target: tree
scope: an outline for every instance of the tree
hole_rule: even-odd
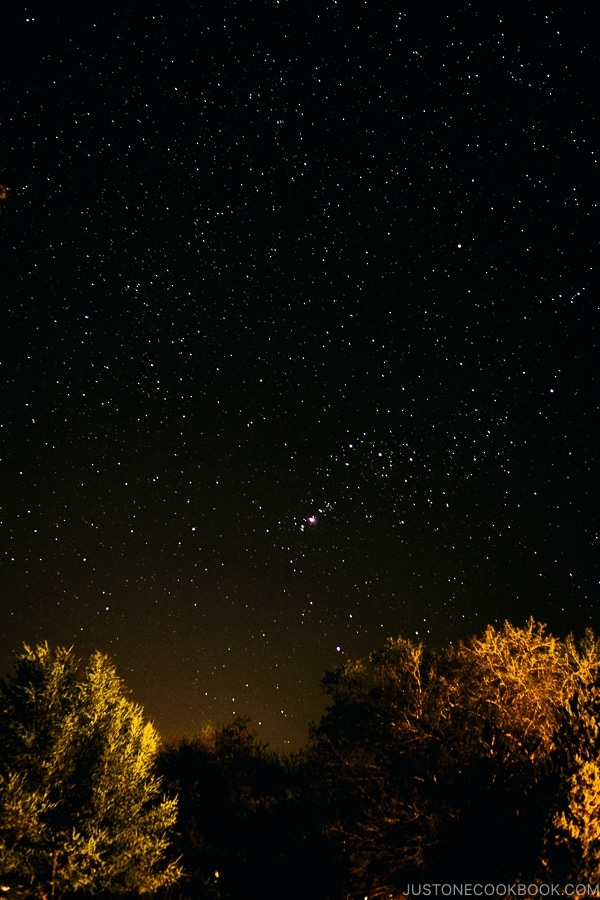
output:
[[[437,773],[444,748],[444,718],[448,711],[448,694],[454,683],[448,674],[451,663],[446,654],[429,652],[420,644],[401,638],[389,639],[382,648],[370,654],[367,659],[349,662],[326,675],[322,684],[332,700],[324,717],[313,729],[307,757],[315,792],[325,799],[325,832],[338,838],[339,856],[348,862],[348,889],[362,888],[374,897],[377,884],[385,894],[423,872],[428,849],[436,840],[440,803]]]
[[[218,729],[210,724],[206,725],[198,736],[167,745],[160,754],[159,766],[166,783],[179,797],[177,829],[179,850],[187,873],[186,894],[196,897],[228,897],[244,891],[244,884],[253,883],[254,872],[272,852],[272,844],[264,835],[269,811],[274,803],[282,778],[282,773],[277,759],[249,728],[247,720],[239,719]]]
[[[575,802],[574,784],[565,783],[564,768],[557,764],[558,738],[565,715],[578,692],[585,697],[599,677],[600,645],[590,634],[579,646],[571,637],[561,640],[547,633],[545,627],[531,619],[521,629],[506,622],[502,628],[488,627],[483,635],[434,651],[402,638],[392,639],[366,659],[348,663],[325,676],[324,686],[332,701],[320,723],[313,729],[309,754],[315,773],[313,781],[321,795],[329,797],[327,830],[338,837],[339,847],[350,863],[349,887],[390,892],[415,878],[442,880],[481,877],[513,880],[537,877],[544,872],[549,824],[570,801],[572,816],[582,815]],[[597,846],[593,818],[598,805],[586,809],[587,832],[579,820],[579,837],[592,855]],[[586,786],[588,807],[593,798],[596,771],[591,765],[577,769]]]
[[[600,685],[596,682],[580,689],[570,702],[562,717],[562,724],[557,737],[556,766],[562,777],[563,791],[566,801],[555,817],[548,835],[548,867],[552,875],[565,881],[595,883],[600,882]]]
[[[489,625],[483,634],[460,643],[455,653],[456,667],[444,732],[449,753],[444,754],[448,763],[443,779],[447,812],[440,821],[439,840],[430,853],[430,863],[447,872],[460,865],[460,848],[468,844],[476,860],[480,874],[501,878],[534,878],[543,874],[547,828],[565,794],[561,794],[562,774],[555,764],[557,737],[565,711],[576,692],[592,684],[597,674],[600,657],[597,645],[591,653],[585,640],[578,646],[571,636],[561,640],[548,633],[544,625],[530,618],[522,628],[507,622],[499,629]]]
[[[252,731],[247,720],[237,719],[219,728],[207,725],[198,736],[180,741],[164,748],[160,756],[160,766],[166,781],[179,794],[178,844],[188,877],[184,890],[187,897],[229,900],[250,895],[265,898],[326,898],[335,876],[328,864],[328,853],[303,802],[305,785],[296,759],[273,753]]]
[[[94,652],[83,672],[71,649],[51,649],[47,643],[32,648],[25,646],[16,656],[14,673],[0,683],[0,870],[3,886],[10,888],[11,896],[57,900],[66,892],[146,893],[174,883],[180,875],[179,867],[166,859],[170,830],[176,819],[176,800],[163,797],[161,782],[154,770],[159,740],[153,725],[144,721],[142,710],[127,698],[124,685],[106,656]]]

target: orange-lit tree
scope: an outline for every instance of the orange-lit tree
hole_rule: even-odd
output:
[[[572,638],[557,639],[532,619],[522,629],[505,623],[465,642],[434,651],[402,638],[391,640],[366,659],[348,663],[325,677],[324,686],[331,699],[328,711],[313,731],[308,757],[320,793],[329,797],[327,830],[338,837],[340,850],[349,862],[352,885],[393,892],[411,879],[472,880],[476,877],[511,879],[534,878],[548,872],[547,849],[549,827],[570,803],[563,770],[557,763],[557,737],[575,695],[589,693],[599,674],[600,648],[592,634],[578,645]]]

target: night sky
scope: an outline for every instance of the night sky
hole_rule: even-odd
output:
[[[335,0],[208,0],[179,6],[151,1],[68,11],[65,3],[20,5],[3,23],[0,92],[0,181],[10,189],[0,203],[2,282],[0,377],[0,669],[5,673],[22,641],[74,645],[78,656],[105,650],[165,739],[248,714],[261,737],[276,747],[298,747],[325,705],[319,682],[325,671],[400,634],[438,646],[508,620],[520,625],[532,614],[557,634],[598,628],[596,290],[597,29],[591,3],[413,4]]]

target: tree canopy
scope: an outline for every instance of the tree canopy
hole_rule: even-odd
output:
[[[256,896],[270,900],[336,896],[334,884],[340,883],[328,847],[322,837],[318,821],[304,803],[306,792],[302,783],[302,768],[295,759],[275,754],[259,739],[247,720],[238,719],[219,728],[208,725],[195,737],[166,745],[161,754],[161,771],[180,798],[176,843],[189,878],[185,886],[188,897],[228,900]]]
[[[471,880],[476,876],[517,880],[559,872],[568,844],[571,872],[598,872],[591,862],[600,842],[593,814],[597,809],[598,760],[597,719],[589,714],[589,700],[600,671],[600,645],[590,632],[583,641],[556,638],[532,618],[522,629],[506,623],[458,644],[432,650],[403,638],[392,639],[366,659],[349,662],[326,675],[323,685],[331,700],[327,712],[313,730],[308,756],[319,791],[329,796],[328,827],[347,857],[354,884],[372,888],[379,883],[392,890],[412,878]],[[576,744],[574,723],[586,709],[585,741]]]
[[[173,883],[180,875],[177,864],[167,859],[170,830],[176,819],[176,800],[163,797],[161,782],[154,771],[159,742],[156,730],[144,719],[142,709],[129,700],[121,680],[106,655],[93,653],[83,671],[72,650],[41,645],[17,653],[13,673],[0,683],[0,870],[3,888],[9,888],[11,897],[36,897],[45,900],[73,892],[148,893]]]
[[[169,896],[232,900],[252,894],[338,900],[340,896],[399,897],[406,884],[420,882],[600,882],[600,642],[590,631],[581,639],[555,637],[532,618],[520,628],[507,622],[455,644],[432,649],[403,637],[391,638],[378,650],[327,673],[322,681],[330,702],[303,752],[287,757],[270,751],[242,719],[159,748],[158,735],[129,697],[110,660],[95,652],[83,666],[69,649],[25,646],[16,656],[13,674],[0,683],[0,889],[11,897],[56,900],[69,893],[81,896],[156,893],[182,882]]]

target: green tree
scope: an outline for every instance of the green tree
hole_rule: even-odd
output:
[[[175,882],[180,874],[177,864],[167,860],[169,832],[176,819],[176,800],[163,797],[161,782],[155,771],[159,740],[153,725],[144,721],[142,709],[129,700],[122,681],[106,656],[94,652],[83,672],[71,649],[51,649],[47,643],[31,648],[27,646],[16,655],[14,672],[0,683],[0,874],[2,886],[10,889],[10,896],[55,900],[67,892],[147,893]]]

